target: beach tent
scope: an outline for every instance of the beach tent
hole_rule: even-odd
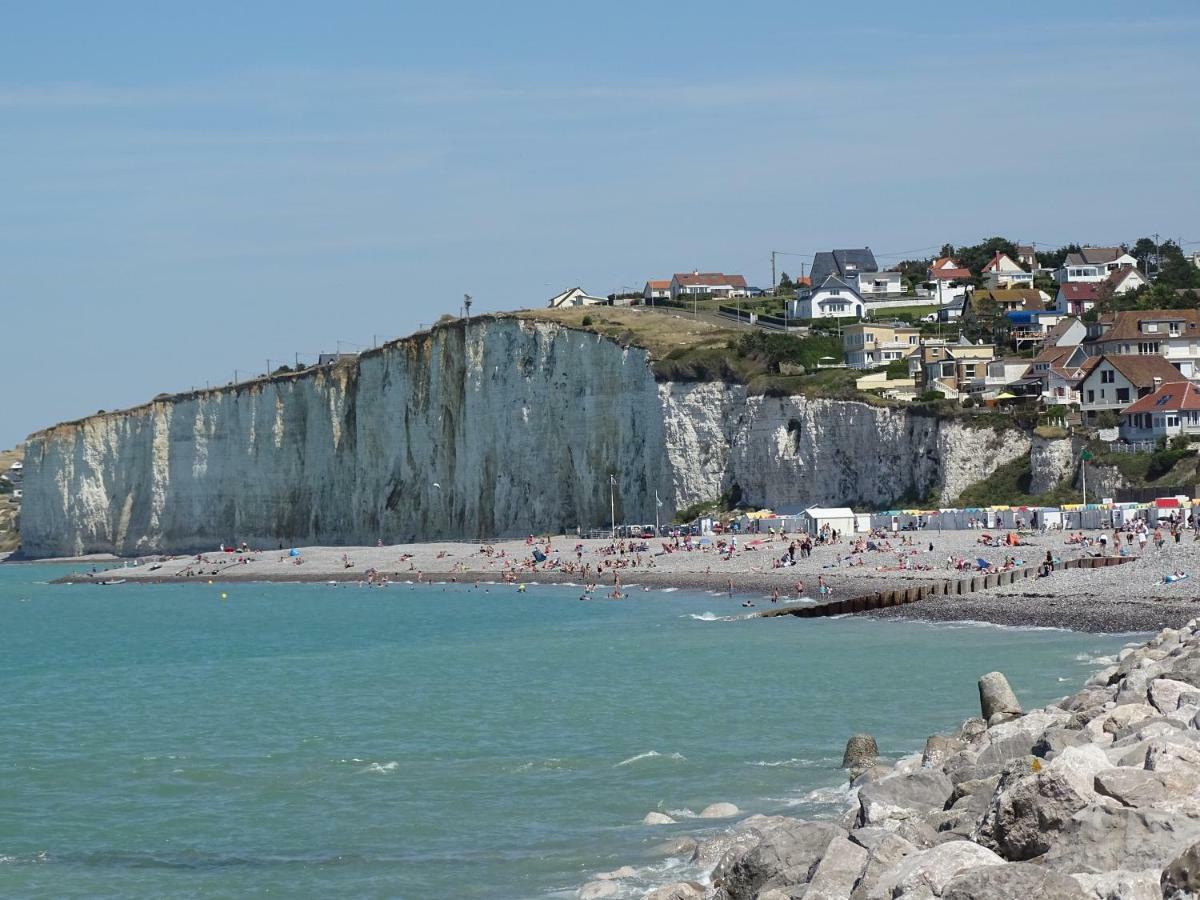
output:
[[[846,507],[834,508],[827,508],[814,506],[807,509],[801,514],[801,528],[810,534],[816,534],[826,525],[835,530],[848,535],[855,533],[857,518],[851,509]]]

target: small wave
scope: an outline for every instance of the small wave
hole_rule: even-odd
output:
[[[760,760],[747,762],[746,765],[758,767],[777,768],[777,767],[798,768],[804,768],[822,766],[831,764],[831,759],[792,758],[784,760]]]
[[[1115,656],[1109,655],[1094,655],[1086,653],[1079,653],[1073,658],[1078,662],[1084,665],[1095,666],[1104,666],[1113,665],[1117,662]]]
[[[698,814],[689,808],[682,808],[678,809],[667,809],[666,814],[676,819],[688,819],[697,818]]]
[[[533,771],[560,771],[569,768],[561,758],[548,758],[544,760],[530,761],[508,770],[513,773],[521,773]]]
[[[686,761],[686,757],[677,752],[668,754],[663,754],[657,751],[652,750],[634,756],[617,763],[614,767],[623,767],[645,759],[658,758],[663,758],[675,761]]]
[[[678,591],[678,588],[674,587],[661,588],[661,592],[666,593],[670,593]]]
[[[399,764],[396,760],[381,764],[379,763],[372,763],[365,768],[359,771],[358,774],[374,773],[375,774],[385,774],[395,771],[399,768]]]
[[[687,614],[687,617],[699,621],[704,621],[708,622],[719,621],[728,622],[737,621],[743,617],[737,616],[720,616],[708,611],[702,614]]]

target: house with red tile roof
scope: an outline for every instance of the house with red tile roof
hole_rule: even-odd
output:
[[[1064,315],[1081,316],[1093,309],[1098,301],[1100,289],[1100,284],[1095,282],[1065,282],[1060,285],[1056,295],[1055,308]]]
[[[741,297],[748,296],[748,290],[745,278],[741,275],[729,275],[718,272],[701,273],[697,270],[690,273],[677,273],[673,275],[669,287],[671,299],[678,299],[698,295],[720,298]]]
[[[671,280],[648,280],[643,289],[643,302],[650,304],[657,300],[662,300],[670,298],[671,294]]]
[[[1160,355],[1104,355],[1089,358],[1083,365],[1083,373],[1079,381],[1080,404],[1084,425],[1095,426],[1101,413],[1108,412],[1119,413],[1135,401],[1152,393],[1163,384],[1182,380],[1179,371]]]
[[[1200,387],[1190,382],[1181,380],[1164,383],[1151,393],[1139,399],[1122,410],[1120,432],[1122,438],[1129,441],[1144,440],[1156,440],[1161,437],[1169,438],[1181,434],[1200,436]]]
[[[1129,310],[1103,315],[1093,327],[1098,333],[1087,340],[1087,349],[1094,354],[1159,356],[1174,364],[1184,378],[1200,378],[1200,309],[1183,309]]]
[[[973,285],[971,272],[951,257],[943,257],[934,261],[930,266],[927,273],[927,282],[922,286],[924,293],[941,305],[959,301],[969,292]]]

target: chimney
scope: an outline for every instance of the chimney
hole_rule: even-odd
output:
[[[1156,375],[1153,379],[1153,385],[1155,392],[1161,387],[1162,383],[1162,378]]]

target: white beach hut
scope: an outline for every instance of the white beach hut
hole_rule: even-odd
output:
[[[856,529],[857,519],[853,511],[847,507],[827,508],[814,506],[806,509],[801,516],[801,526],[807,533],[815,535],[826,525],[839,532],[849,535],[854,533]]]

